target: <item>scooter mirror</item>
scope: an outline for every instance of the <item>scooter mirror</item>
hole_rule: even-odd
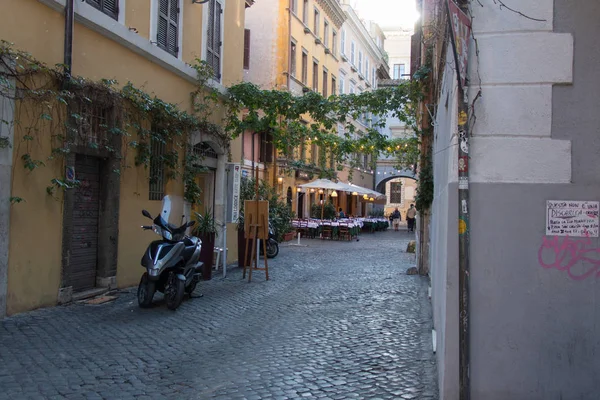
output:
[[[143,216],[148,217],[146,218],[152,219],[151,214],[146,210],[142,210],[142,212]]]
[[[195,225],[196,221],[192,221],[187,223],[187,227],[191,227]]]

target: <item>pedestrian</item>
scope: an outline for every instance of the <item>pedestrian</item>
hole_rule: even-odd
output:
[[[397,231],[399,230],[399,225],[401,220],[401,216],[400,212],[398,208],[395,208],[395,210],[392,214],[392,218],[394,230]]]
[[[345,218],[345,214],[342,209],[341,207],[339,208],[339,212],[338,216],[340,219]]]
[[[415,220],[416,218],[416,213],[417,211],[413,204],[411,204],[409,209],[407,210],[406,215],[407,222],[409,231],[412,232],[414,231]]]

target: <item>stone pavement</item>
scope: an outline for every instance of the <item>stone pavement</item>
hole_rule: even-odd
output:
[[[264,272],[255,271],[252,284],[242,279],[239,268],[232,268],[224,281],[220,273],[198,286],[204,297],[185,300],[177,312],[168,311],[159,293],[155,298],[156,306],[150,309],[138,309],[134,290],[120,291],[117,301],[99,305],[78,304],[35,311],[0,321],[0,399],[202,399],[437,399],[435,360],[431,346],[431,308],[427,296],[427,278],[405,275],[406,268],[414,265],[414,254],[403,253],[412,234],[388,231],[361,235],[359,242],[328,242],[317,240],[302,240],[308,247],[282,246],[278,257],[270,261],[270,281],[264,281]]]

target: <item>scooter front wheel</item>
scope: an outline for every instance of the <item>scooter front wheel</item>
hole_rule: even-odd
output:
[[[137,293],[138,303],[140,307],[145,308],[149,307],[152,303],[153,298],[156,290],[155,282],[149,281],[147,273],[144,273],[141,278],[138,288]]]
[[[177,278],[172,272],[169,277],[168,288],[165,292],[165,298],[167,307],[171,310],[176,310],[182,302],[184,296],[185,288],[185,282]]]

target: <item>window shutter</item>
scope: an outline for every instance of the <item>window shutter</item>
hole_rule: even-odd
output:
[[[206,60],[208,64],[213,70],[213,74],[216,79],[220,81],[220,72],[221,50],[222,43],[221,42],[221,27],[222,5],[216,0],[211,0],[209,4],[209,12],[207,32],[207,53]]]
[[[250,59],[250,31],[249,29],[245,29],[244,34],[244,51],[243,68],[245,69],[249,69]]]
[[[116,19],[118,18],[119,11],[119,7],[118,6],[119,0],[103,0],[103,11],[108,15]]]
[[[179,52],[178,39],[178,25],[179,13],[178,0],[159,0],[158,22],[157,33],[157,45],[177,57]]]

